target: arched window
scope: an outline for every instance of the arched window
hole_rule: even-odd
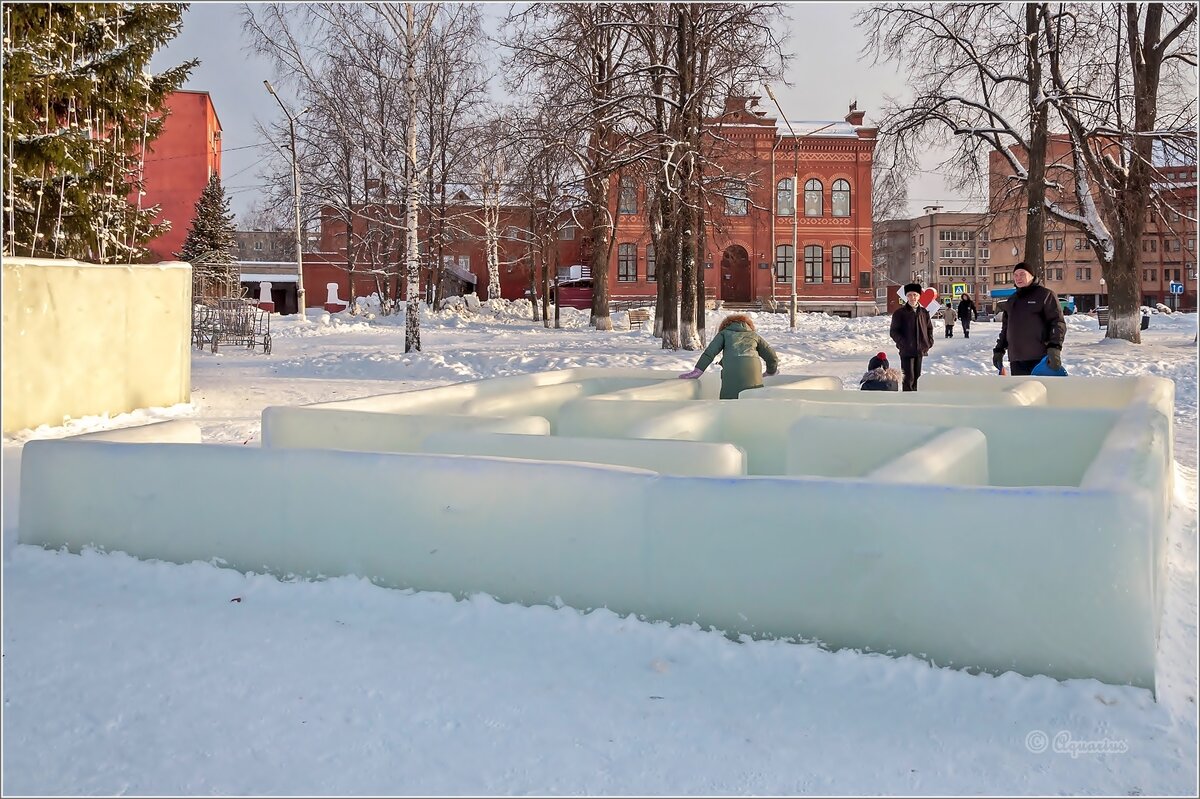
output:
[[[850,186],[849,182],[843,179],[837,179],[832,186],[832,215],[835,217],[850,217]]]
[[[804,248],[805,268],[805,283],[823,283],[823,248],[818,245],[809,245]]]
[[[637,187],[635,181],[630,177],[621,177],[620,182],[618,213],[623,214],[638,214],[637,199]]]
[[[777,183],[777,197],[776,202],[778,215],[787,216],[794,215],[795,211],[795,201],[794,182],[792,178],[784,178]]]
[[[851,283],[851,252],[850,247],[842,245],[837,245],[832,248],[832,283]]]
[[[792,275],[794,268],[794,253],[792,245],[778,245],[776,248],[776,282],[787,283],[791,281]]]
[[[804,194],[805,216],[810,217],[821,217],[823,214],[823,185],[818,179],[811,179],[806,182]]]

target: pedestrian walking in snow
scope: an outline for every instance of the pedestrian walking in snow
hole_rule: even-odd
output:
[[[922,286],[918,283],[905,284],[904,290],[907,301],[893,313],[890,328],[890,334],[899,351],[903,373],[903,391],[916,391],[921,371],[922,360],[928,353],[933,344],[933,326],[929,312],[919,304]]]
[[[776,374],[778,370],[778,358],[775,352],[756,331],[753,321],[745,314],[732,314],[722,321],[716,334],[700,357],[694,369],[679,376],[685,379],[697,379],[718,355],[722,354],[721,390],[720,399],[736,399],[742,390],[762,387],[763,370],[761,361],[765,361],[767,377]]]
[[[945,337],[949,338],[953,337],[955,323],[957,319],[957,315],[952,304],[947,304],[944,309],[943,313],[943,317],[945,325]]]
[[[867,371],[860,380],[860,390],[873,391],[899,391],[901,376],[897,370],[891,368],[885,352],[879,352],[869,360]]]
[[[969,338],[970,326],[976,315],[976,307],[969,293],[962,294],[958,305],[957,312],[958,319],[962,326],[964,338]]]
[[[1049,368],[1056,372],[1062,369],[1061,353],[1066,331],[1064,314],[1055,292],[1042,285],[1032,266],[1022,262],[1013,267],[1013,281],[1017,288],[1015,293],[1008,298],[1000,334],[993,352],[993,363],[997,370],[1002,370],[1004,354],[1008,353],[1012,375],[1030,375],[1044,356]]]

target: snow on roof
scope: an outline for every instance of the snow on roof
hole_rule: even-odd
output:
[[[240,282],[260,282],[283,283],[294,283],[298,282],[296,274],[270,273],[243,273],[240,273]]]
[[[816,135],[826,137],[850,137],[857,138],[857,127],[842,120],[835,121],[823,120],[790,120],[791,131],[788,127],[788,122],[780,120],[775,123],[780,137],[790,137],[793,130],[797,137]]]
[[[462,269],[456,265],[447,262],[443,265],[443,269],[464,281],[473,284],[477,282],[475,274],[469,271]]]

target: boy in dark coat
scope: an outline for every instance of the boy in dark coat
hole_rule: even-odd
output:
[[[890,334],[899,351],[903,373],[903,391],[916,391],[921,371],[922,360],[928,353],[933,344],[933,326],[929,311],[919,304],[921,287],[919,283],[905,284],[904,290],[907,301],[893,313],[890,328]]]
[[[723,320],[716,334],[699,359],[695,369],[679,376],[686,379],[698,378],[719,354],[723,352],[720,399],[737,399],[740,392],[746,389],[762,387],[763,370],[760,358],[766,362],[766,375],[775,375],[778,368],[778,357],[772,348],[756,333],[753,321],[745,314],[732,314]]]
[[[880,352],[870,359],[867,371],[860,380],[860,390],[875,391],[899,391],[901,377],[900,373],[890,367],[889,362],[884,352]]]
[[[1004,354],[1008,351],[1012,375],[1029,375],[1044,356],[1050,369],[1057,372],[1062,369],[1061,352],[1066,330],[1065,318],[1056,293],[1041,284],[1032,266],[1022,262],[1013,267],[1013,281],[1018,289],[1008,299],[1000,334],[993,352],[993,363],[997,370],[1002,370]]]

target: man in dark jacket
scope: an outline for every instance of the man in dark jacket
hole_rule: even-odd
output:
[[[903,391],[916,391],[923,357],[927,354],[933,343],[933,326],[929,312],[919,304],[921,287],[919,283],[905,284],[904,290],[907,302],[893,313],[890,328],[890,334],[899,351],[903,375]]]
[[[1040,283],[1033,267],[1022,261],[1014,267],[1013,281],[1018,289],[1008,299],[1000,334],[993,352],[993,363],[998,371],[1002,369],[1004,353],[1008,352],[1012,375],[1030,375],[1034,367],[1045,357],[1050,368],[1056,371],[1062,368],[1061,353],[1066,331],[1065,319],[1056,294]]]
[[[957,311],[958,319],[963,328],[964,338],[969,338],[970,326],[976,314],[976,307],[970,295],[964,292],[959,302]]]

